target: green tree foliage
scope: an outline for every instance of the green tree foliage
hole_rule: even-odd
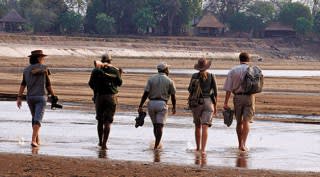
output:
[[[230,19],[228,18],[233,18],[233,16],[241,11],[241,12],[245,11],[245,10],[250,2],[252,1],[248,0],[207,0],[206,3],[207,4],[205,8],[206,10],[211,12],[217,15],[217,16],[221,21],[223,23],[227,22]]]
[[[295,26],[296,31],[300,34],[302,35],[306,35],[308,33],[312,31],[312,22],[303,17],[298,17],[300,18],[297,18]]]
[[[59,18],[60,24],[60,32],[63,33],[70,34],[74,32],[80,32],[80,31],[82,28],[82,16],[78,13],[74,11],[66,11],[65,13],[61,14]]]
[[[104,11],[104,5],[102,1],[100,0],[93,0],[88,3],[85,19],[84,24],[85,32],[90,33],[96,33],[96,20],[97,14],[105,12]]]
[[[0,0],[0,18],[4,16],[7,12],[8,10],[7,5],[7,1],[5,0]]]
[[[96,24],[96,28],[98,33],[101,34],[110,34],[114,32],[114,26],[115,22],[114,18],[109,16],[104,13],[99,13],[96,18],[97,23]]]
[[[248,25],[248,23],[250,20],[250,18],[244,13],[238,12],[240,13],[237,13],[230,17],[229,18],[228,23],[229,21],[230,28],[232,31],[241,32],[249,32],[250,30],[250,25]]]
[[[156,20],[155,18],[151,7],[144,7],[146,8],[139,9],[135,14],[133,19],[136,24],[138,32],[143,34],[146,33],[149,27],[153,27],[152,28],[156,26]]]
[[[315,15],[314,22],[314,27],[313,27],[315,32],[319,34],[320,34],[320,11]]]
[[[32,25],[33,27],[34,32],[46,32],[59,33],[60,29],[59,18],[59,16],[67,10],[67,7],[63,0],[20,0],[19,2],[20,10],[25,18],[27,18]]]
[[[299,17],[303,17],[307,20],[310,21],[312,20],[312,16],[310,10],[310,8],[300,3],[296,2],[294,3],[288,3],[283,6],[280,11],[279,18],[280,22],[281,22],[288,25],[295,26],[296,22],[296,21]]]

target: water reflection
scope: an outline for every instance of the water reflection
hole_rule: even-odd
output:
[[[31,150],[32,154],[37,155],[39,152],[39,147],[31,147]]]
[[[249,152],[243,152],[239,151],[237,155],[236,163],[236,167],[245,168],[249,167],[247,165],[247,161],[248,155],[247,153]]]
[[[107,157],[107,150],[103,149],[99,149],[97,152],[98,156],[98,158],[101,158],[106,159]]]
[[[159,150],[155,150],[153,151],[154,155],[154,162],[161,162],[161,151]]]
[[[194,155],[195,153],[195,163],[196,165],[200,165],[202,167],[207,165],[207,155],[205,154],[203,154],[199,152],[195,152]]]

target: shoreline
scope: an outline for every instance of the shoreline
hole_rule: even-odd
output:
[[[160,163],[124,161],[107,159],[99,159],[84,157],[67,157],[57,156],[17,154],[9,153],[0,153],[0,174],[4,176],[124,176],[164,176],[168,177],[179,176],[227,176],[240,176],[244,177],[248,176],[272,176],[293,177],[297,176],[314,177],[319,176],[320,172],[287,171],[275,170],[248,169],[233,167],[207,166],[195,165],[183,165],[164,163]]]

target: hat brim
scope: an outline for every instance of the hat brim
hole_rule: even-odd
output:
[[[211,61],[208,61],[206,65],[202,66],[201,67],[197,64],[194,65],[194,69],[201,71],[204,71],[210,68],[211,64]]]
[[[32,55],[27,56],[30,57],[45,57],[49,55],[41,54],[34,54]]]

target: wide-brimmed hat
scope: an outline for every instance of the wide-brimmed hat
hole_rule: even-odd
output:
[[[165,62],[161,62],[157,65],[157,69],[162,71],[169,67],[171,65],[169,65]]]
[[[33,50],[32,52],[31,50],[31,55],[27,56],[30,57],[38,57],[42,56],[43,57],[48,56],[44,54],[42,50]]]
[[[208,69],[208,67],[209,69],[211,65],[211,61],[208,61],[208,60],[204,58],[200,58],[197,63],[197,64],[194,65],[194,69],[201,71],[204,71]]]

